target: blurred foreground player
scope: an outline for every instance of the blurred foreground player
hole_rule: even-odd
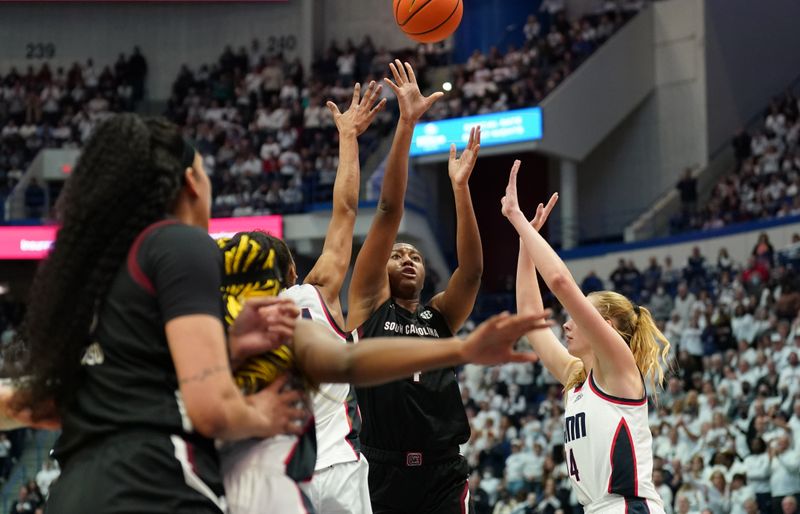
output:
[[[37,270],[22,331],[20,373],[27,378],[17,383],[16,410],[32,409],[34,419],[47,415],[54,404],[64,427],[54,452],[63,473],[51,488],[46,510],[48,514],[168,513],[209,514],[227,511],[217,454],[212,438],[231,439],[272,436],[293,429],[295,393],[280,393],[271,388],[245,399],[232,380],[219,295],[221,266],[219,250],[207,233],[211,197],[210,184],[199,155],[182,139],[179,127],[165,121],[123,113],[101,124],[89,139],[60,199],[61,224],[52,252]],[[264,298],[249,302],[228,332],[231,354],[238,361],[242,347],[261,353],[291,334],[295,323],[294,310],[265,308],[275,300]]]

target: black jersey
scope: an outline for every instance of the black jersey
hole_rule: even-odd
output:
[[[361,439],[365,446],[390,451],[410,451],[439,450],[465,443],[469,439],[470,431],[454,368],[449,368],[416,374],[407,378],[379,386],[356,389],[363,420]],[[442,314],[429,306],[420,306],[412,313],[399,306],[391,297],[376,310],[358,330],[359,338],[394,336],[434,338],[445,338],[453,336]]]
[[[176,373],[166,338],[165,323],[183,315],[206,314],[222,319],[222,306],[220,291],[222,263],[220,251],[206,232],[174,221],[163,221],[150,226],[134,242],[125,263],[115,277],[98,316],[96,327],[82,360],[82,378],[74,400],[69,406],[63,418],[63,433],[56,447],[56,456],[62,460],[87,445],[124,430],[148,430],[184,436],[213,452],[212,442],[194,433],[181,398]]]

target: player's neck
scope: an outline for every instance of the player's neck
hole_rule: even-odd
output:
[[[406,299],[395,297],[394,300],[397,305],[410,312],[415,313],[420,303],[419,298],[410,299]]]

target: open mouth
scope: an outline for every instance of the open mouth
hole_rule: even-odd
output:
[[[415,269],[411,266],[404,266],[401,271],[402,276],[406,277],[407,278],[416,278],[417,274]]]

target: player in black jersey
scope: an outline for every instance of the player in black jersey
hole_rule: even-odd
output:
[[[421,94],[411,65],[397,61],[390,66],[395,81],[385,80],[398,97],[400,117],[389,156],[377,212],[367,237],[357,258],[349,292],[348,328],[357,328],[361,337],[404,335],[431,338],[449,338],[464,322],[472,310],[482,275],[482,249],[468,184],[480,147],[480,128],[472,129],[467,147],[459,160],[452,146],[448,167],[456,203],[458,266],[443,293],[438,294],[425,306],[419,302],[425,275],[423,256],[410,244],[394,244],[402,217],[407,178],[408,156],[413,128],[417,121],[443,93],[436,93],[426,98]],[[362,448],[370,463],[370,492],[374,514],[403,513],[462,513],[469,509],[467,463],[459,454],[459,445],[469,440],[470,430],[453,368],[424,373],[415,373],[405,379],[381,386],[357,390],[363,420]]]
[[[99,125],[87,143],[59,201],[61,226],[52,252],[38,269],[22,330],[22,355],[19,370],[27,379],[18,381],[14,409],[34,409],[34,418],[48,416],[54,404],[64,427],[55,452],[63,473],[51,489],[46,509],[47,514],[170,513],[201,514],[225,512],[226,508],[214,438],[237,439],[297,431],[292,422],[302,414],[294,406],[299,393],[277,393],[279,385],[245,399],[233,382],[220,303],[221,261],[219,251],[207,232],[210,207],[210,182],[195,151],[183,140],[179,127],[160,119],[145,120],[133,114],[120,114]],[[289,304],[266,298],[248,302],[228,334],[232,359],[238,362],[248,355],[238,353],[246,347],[258,354],[284,341],[294,329],[297,310]]]

